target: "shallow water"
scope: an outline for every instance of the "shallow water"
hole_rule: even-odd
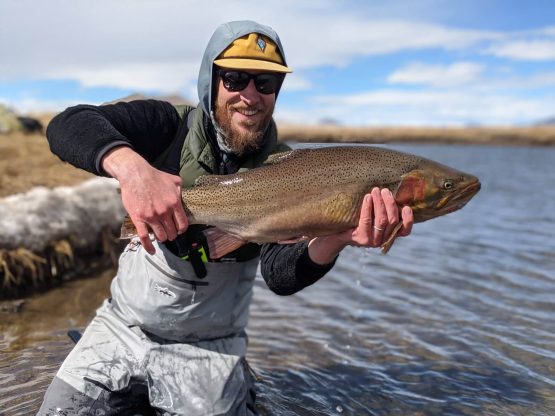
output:
[[[482,191],[460,212],[416,225],[411,236],[397,241],[387,256],[381,256],[378,251],[352,248],[344,250],[335,268],[323,280],[291,297],[275,297],[258,278],[251,312],[249,362],[260,377],[258,403],[265,414],[282,415],[555,415],[555,241],[555,148],[428,146],[391,146],[402,150],[426,156],[477,175],[482,181]],[[63,287],[28,300],[20,315],[0,315],[0,415],[29,415],[38,409],[44,391],[60,363],[72,346],[65,333],[68,328],[84,326],[105,295],[113,270],[98,277],[68,283]]]

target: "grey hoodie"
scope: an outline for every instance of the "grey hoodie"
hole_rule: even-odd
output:
[[[198,82],[198,93],[201,106],[206,115],[210,116],[213,109],[212,96],[213,62],[233,41],[250,33],[259,33],[268,37],[275,43],[282,57],[284,65],[287,65],[284,52],[278,35],[272,28],[250,21],[235,21],[226,23],[219,26],[212,36],[208,44],[203,57],[199,73]]]

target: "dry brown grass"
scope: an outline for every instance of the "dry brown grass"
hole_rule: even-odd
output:
[[[519,146],[528,145],[551,146],[555,145],[555,126],[547,125],[524,127],[399,127],[346,127],[338,125],[304,126],[283,124],[279,126],[280,139],[286,141],[311,142],[322,142],[327,143],[331,142],[344,143],[352,142],[361,143],[433,143],[456,144],[471,144],[486,145],[490,144]]]
[[[92,175],[62,162],[59,158],[50,152],[45,136],[40,134],[33,134],[13,133],[5,135],[0,135],[0,197],[27,191],[36,186],[45,186],[51,188],[56,186],[73,185],[91,177]]]

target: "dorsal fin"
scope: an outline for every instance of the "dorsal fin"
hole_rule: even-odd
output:
[[[204,175],[197,178],[194,183],[194,186],[204,186],[219,184],[224,176],[222,175]]]
[[[298,154],[299,150],[288,150],[290,151],[286,151],[277,153],[271,155],[264,161],[264,165],[271,165],[283,162],[283,161],[288,160],[294,157]]]

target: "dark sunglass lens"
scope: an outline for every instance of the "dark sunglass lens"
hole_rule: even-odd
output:
[[[249,75],[243,72],[237,71],[229,71],[221,73],[222,80],[223,78],[224,87],[230,91],[234,92],[243,90],[248,84],[250,80]]]
[[[278,85],[278,76],[273,74],[260,74],[255,77],[255,84],[256,88],[260,93],[265,94],[271,94],[276,92]]]
[[[262,94],[271,94],[276,92],[280,84],[282,77],[281,75],[272,73],[265,73],[253,75],[242,71],[225,71],[221,70],[219,74],[223,81],[224,86],[228,91],[233,92],[241,91],[246,88],[249,83],[251,78],[254,79],[254,83],[258,92]]]

